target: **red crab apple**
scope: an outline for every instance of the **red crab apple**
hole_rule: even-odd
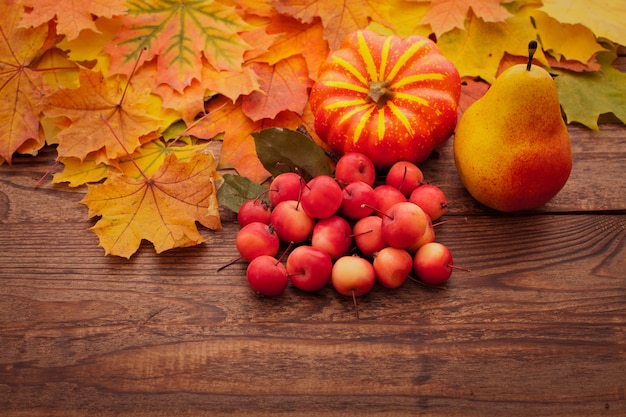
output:
[[[418,241],[406,248],[408,252],[414,255],[420,247],[429,242],[434,242],[436,237],[433,222],[428,219],[427,227],[422,236]]]
[[[376,205],[376,197],[373,188],[363,181],[357,181],[346,184],[342,191],[342,202],[339,210],[340,214],[350,219],[355,220],[368,216],[372,213],[373,209]]]
[[[444,245],[438,242],[432,242],[424,245],[418,250],[414,257],[413,264],[413,270],[418,278],[427,284],[436,285],[445,283],[449,278],[453,269],[453,259],[450,250]]]
[[[280,202],[290,200],[299,200],[301,193],[301,189],[304,185],[304,181],[302,180],[301,176],[293,172],[286,172],[277,175],[272,181],[269,188],[268,193],[270,201],[273,207],[276,207]]]
[[[342,192],[341,188],[335,179],[327,175],[320,175],[313,178],[304,186],[300,200],[304,211],[311,217],[318,219],[322,219],[330,217],[336,213],[340,207],[342,202]]]
[[[329,254],[321,249],[306,245],[302,245],[295,248],[287,257],[286,266],[288,276],[294,286],[299,289],[307,291],[317,291],[321,289],[326,285],[330,278],[333,264]]]
[[[377,216],[367,216],[357,221],[353,227],[353,235],[356,246],[365,257],[371,258],[374,254],[376,252],[388,246],[387,242],[382,238],[382,218]]]
[[[279,203],[272,211],[270,221],[274,228],[280,240],[284,242],[302,242],[308,238],[312,233],[315,221],[312,217],[305,213],[300,203],[294,200],[287,200]]]
[[[346,184],[352,182],[361,181],[371,186],[374,184],[376,177],[376,169],[371,159],[364,154],[357,152],[348,152],[339,158],[335,167],[335,178],[339,181]]]
[[[271,210],[269,206],[265,201],[258,199],[252,199],[244,202],[240,207],[237,213],[237,218],[238,222],[241,227],[253,222],[259,222],[267,224],[270,222]]]
[[[407,201],[397,203],[388,210],[382,217],[382,223],[381,228],[383,239],[391,246],[398,248],[407,248],[414,244],[421,239],[426,230],[430,220],[423,210],[418,206]]]
[[[242,258],[249,262],[255,258],[262,255],[275,256],[278,252],[280,244],[280,240],[273,226],[258,222],[252,222],[243,227],[237,232],[236,239],[236,247]]]
[[[246,277],[249,284],[253,289],[262,294],[267,296],[274,297],[282,294],[287,287],[289,282],[286,268],[279,260],[272,256],[262,255],[252,260],[249,264],[246,271]]]
[[[412,191],[412,192],[408,200],[418,205],[428,214],[432,221],[438,220],[447,210],[448,206],[447,199],[443,191],[438,187],[432,184],[423,184]]]
[[[408,198],[413,190],[422,184],[424,179],[423,173],[419,167],[413,163],[408,161],[398,161],[391,166],[385,178],[385,183],[394,187],[401,191],[404,196]]]
[[[390,185],[379,185],[374,188],[375,198],[376,201],[375,206],[375,215],[381,216],[387,211],[395,204],[399,202],[403,202],[408,201],[406,197],[396,188]]]
[[[314,227],[311,239],[311,246],[319,248],[327,252],[333,260],[345,255],[349,250],[352,244],[352,228],[345,218],[338,216],[332,216],[328,218],[319,220]]]
[[[386,288],[399,288],[406,280],[413,268],[413,256],[407,250],[391,247],[385,247],[374,255],[373,265],[378,282]]]
[[[354,255],[348,256],[344,256],[336,260],[332,268],[331,280],[334,287],[340,294],[347,296],[360,296],[366,294],[371,290],[375,282],[375,273],[372,263],[361,257]]]

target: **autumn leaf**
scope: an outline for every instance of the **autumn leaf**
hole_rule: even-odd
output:
[[[563,57],[566,60],[574,60],[582,63],[586,63],[590,61],[596,53],[604,50],[603,46],[598,43],[593,33],[586,27],[580,24],[565,24],[539,10],[531,10],[530,15],[535,23],[543,49],[548,52],[559,62]]]
[[[53,183],[67,183],[69,187],[77,187],[85,184],[98,182],[104,179],[108,176],[108,166],[102,162],[98,162],[96,157],[91,155],[83,160],[73,157],[61,158],[60,162],[63,164],[63,170],[53,174]]]
[[[473,15],[485,22],[502,22],[512,15],[500,3],[510,3],[513,0],[431,0],[431,6],[421,22],[429,24],[437,37],[455,28],[464,29],[466,17],[470,9],[473,11]]]
[[[605,113],[613,113],[621,122],[626,123],[626,74],[611,66],[616,57],[616,51],[607,51],[598,54],[598,61],[601,65],[603,71],[579,73],[562,72],[555,79],[559,95],[560,102],[565,113],[568,123],[578,122],[594,130],[598,130],[598,117]]]
[[[622,45],[626,45],[626,3],[622,1],[584,0],[571,0],[567,1],[559,0],[543,0],[542,10],[562,23],[577,24],[582,24],[591,30],[597,37],[602,38],[616,42]]]
[[[184,162],[177,161],[175,154],[169,154],[160,168],[153,176],[137,179],[131,178],[121,174],[112,174],[103,184],[89,185],[87,193],[81,202],[89,208],[89,217],[102,216],[91,229],[97,234],[106,254],[130,258],[139,248],[142,239],[152,242],[157,253],[174,248],[195,245],[204,241],[197,228],[195,221],[210,229],[221,229],[215,185],[215,160],[210,153],[197,153],[191,160]]]
[[[223,97],[218,97],[209,101],[207,106],[208,114],[190,126],[186,133],[199,138],[211,139],[223,134],[219,165],[219,169],[235,169],[239,174],[259,183],[268,178],[270,174],[262,165],[256,153],[254,140],[251,134],[272,127],[282,127],[295,129],[301,126],[305,126],[316,142],[321,145],[320,139],[313,132],[313,116],[307,104],[302,115],[287,111],[281,112],[273,119],[264,119],[254,122],[242,112],[241,102],[233,103]]]
[[[248,95],[243,97],[242,110],[251,120],[256,121],[267,118],[273,118],[282,111],[286,110],[301,113],[308,100],[308,89],[314,84],[308,77],[308,70],[305,59],[299,55],[295,55],[277,62],[274,66],[263,63],[253,63],[249,64],[259,77],[260,91],[255,91]]]
[[[110,0],[104,1],[94,0],[70,1],[48,0],[23,0],[24,6],[30,9],[24,14],[19,27],[36,27],[47,24],[48,21],[56,20],[57,24],[57,33],[64,35],[70,40],[77,38],[82,30],[87,29],[98,33],[93,17],[105,17],[110,18],[117,15],[123,15],[126,11],[125,0]]]
[[[282,60],[295,55],[303,55],[309,72],[309,78],[316,80],[320,65],[327,56],[329,52],[328,43],[324,40],[323,29],[324,29],[320,19],[316,18],[310,23],[305,24],[291,17],[279,14],[275,14],[266,29],[268,33],[275,35],[275,39],[268,47],[264,53],[254,58],[255,62],[264,62],[273,65]]]
[[[127,89],[126,77],[115,77],[105,78],[99,73],[83,69],[80,73],[80,88],[72,90],[59,90],[50,96],[44,111],[47,117],[67,117],[72,121],[71,125],[58,134],[59,145],[57,149],[59,156],[83,159],[90,153],[101,149],[105,150],[108,159],[114,159],[132,152],[142,144],[141,138],[147,135],[154,135],[163,128],[161,120],[145,112],[150,105],[151,96],[148,90],[136,91],[131,88]]]
[[[47,87],[43,79],[43,73],[31,67],[32,61],[36,58],[48,35],[48,25],[30,29],[17,28],[23,6],[20,1],[9,1],[0,3],[0,13],[2,17],[2,26],[0,26],[0,120],[0,164],[3,159],[10,163],[13,155],[16,151],[33,153],[43,145],[43,138],[39,134],[40,117],[42,98]]]
[[[331,50],[336,50],[347,34],[366,27],[372,19],[382,24],[388,25],[389,5],[387,1],[383,0],[279,0],[270,2],[279,12],[295,17],[305,23],[312,23],[315,17],[320,17],[324,27],[324,37],[328,42]]]
[[[494,83],[502,57],[507,53],[518,56],[527,56],[527,47],[529,40],[536,39],[537,33],[530,20],[527,16],[514,15],[505,22],[485,22],[470,12],[465,30],[454,29],[444,34],[438,39],[437,44],[444,55],[454,63],[462,77],[478,77],[490,83]],[[534,57],[541,63],[547,66],[547,61],[542,50],[538,49]]]
[[[202,56],[217,70],[227,70],[236,71],[241,69],[244,51],[250,47],[238,33],[252,28],[236,13],[235,8],[216,1],[189,2],[182,0],[141,0],[129,3],[128,15],[119,18],[124,24],[118,35],[104,50],[111,56],[111,72],[128,74],[136,63],[141,64],[156,58],[158,69],[156,83],[166,83],[179,91],[190,85],[192,80],[201,78]]]

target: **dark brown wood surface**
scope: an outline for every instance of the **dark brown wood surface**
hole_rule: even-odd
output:
[[[328,288],[312,295],[291,288],[281,297],[272,300],[256,295],[245,282],[245,264],[238,263],[218,273],[217,268],[237,256],[235,237],[238,227],[232,214],[223,209],[223,230],[203,231],[208,243],[157,255],[147,243],[130,260],[104,256],[83,206],[78,203],[85,191],[47,183],[36,189],[34,185],[52,165],[55,151],[47,148],[36,157],[17,156],[11,166],[0,166],[0,416],[215,416],[226,415],[403,416],[626,416],[626,131],[626,126],[608,123],[598,132],[570,125],[575,162],[570,180],[560,194],[543,208],[528,213],[502,214],[481,207],[466,194],[453,167],[451,140],[422,166],[427,180],[442,187],[452,204],[445,218],[452,221],[438,227],[437,240],[449,246],[457,264],[469,268],[470,272],[456,271],[443,291],[408,282],[396,291],[377,287],[359,301],[360,320],[356,319],[351,300]]]

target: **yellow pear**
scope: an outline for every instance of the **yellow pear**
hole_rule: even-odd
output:
[[[542,206],[550,200],[563,188],[569,177],[572,166],[572,155],[568,131],[561,114],[556,86],[550,74],[542,68],[532,64],[532,58],[537,46],[536,41],[530,41],[528,64],[521,64],[510,67],[499,76],[484,96],[468,107],[459,121],[454,135],[454,154],[457,170],[465,187],[474,198],[486,206],[505,212],[532,209]]]

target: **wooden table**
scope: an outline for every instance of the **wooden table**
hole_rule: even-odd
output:
[[[258,296],[247,286],[243,262],[217,272],[217,268],[237,255],[234,238],[238,228],[233,214],[223,210],[223,231],[203,231],[209,243],[156,255],[147,243],[129,260],[104,256],[87,218],[87,209],[78,203],[85,191],[47,183],[35,190],[34,185],[52,165],[55,151],[47,148],[37,157],[16,157],[12,166],[0,165],[0,415],[5,416],[218,416],[222,415],[409,416],[626,416],[626,126],[605,123],[600,133],[570,125],[575,162],[569,183],[553,201],[537,211],[505,215],[486,209],[471,199],[460,184],[452,160],[452,139],[422,166],[427,180],[442,187],[452,204],[445,218],[452,221],[438,227],[437,240],[451,247],[456,263],[472,270],[455,272],[443,291],[408,282],[397,291],[377,287],[359,301],[360,320],[356,319],[351,300],[328,288],[311,295],[290,288],[277,300]]]

